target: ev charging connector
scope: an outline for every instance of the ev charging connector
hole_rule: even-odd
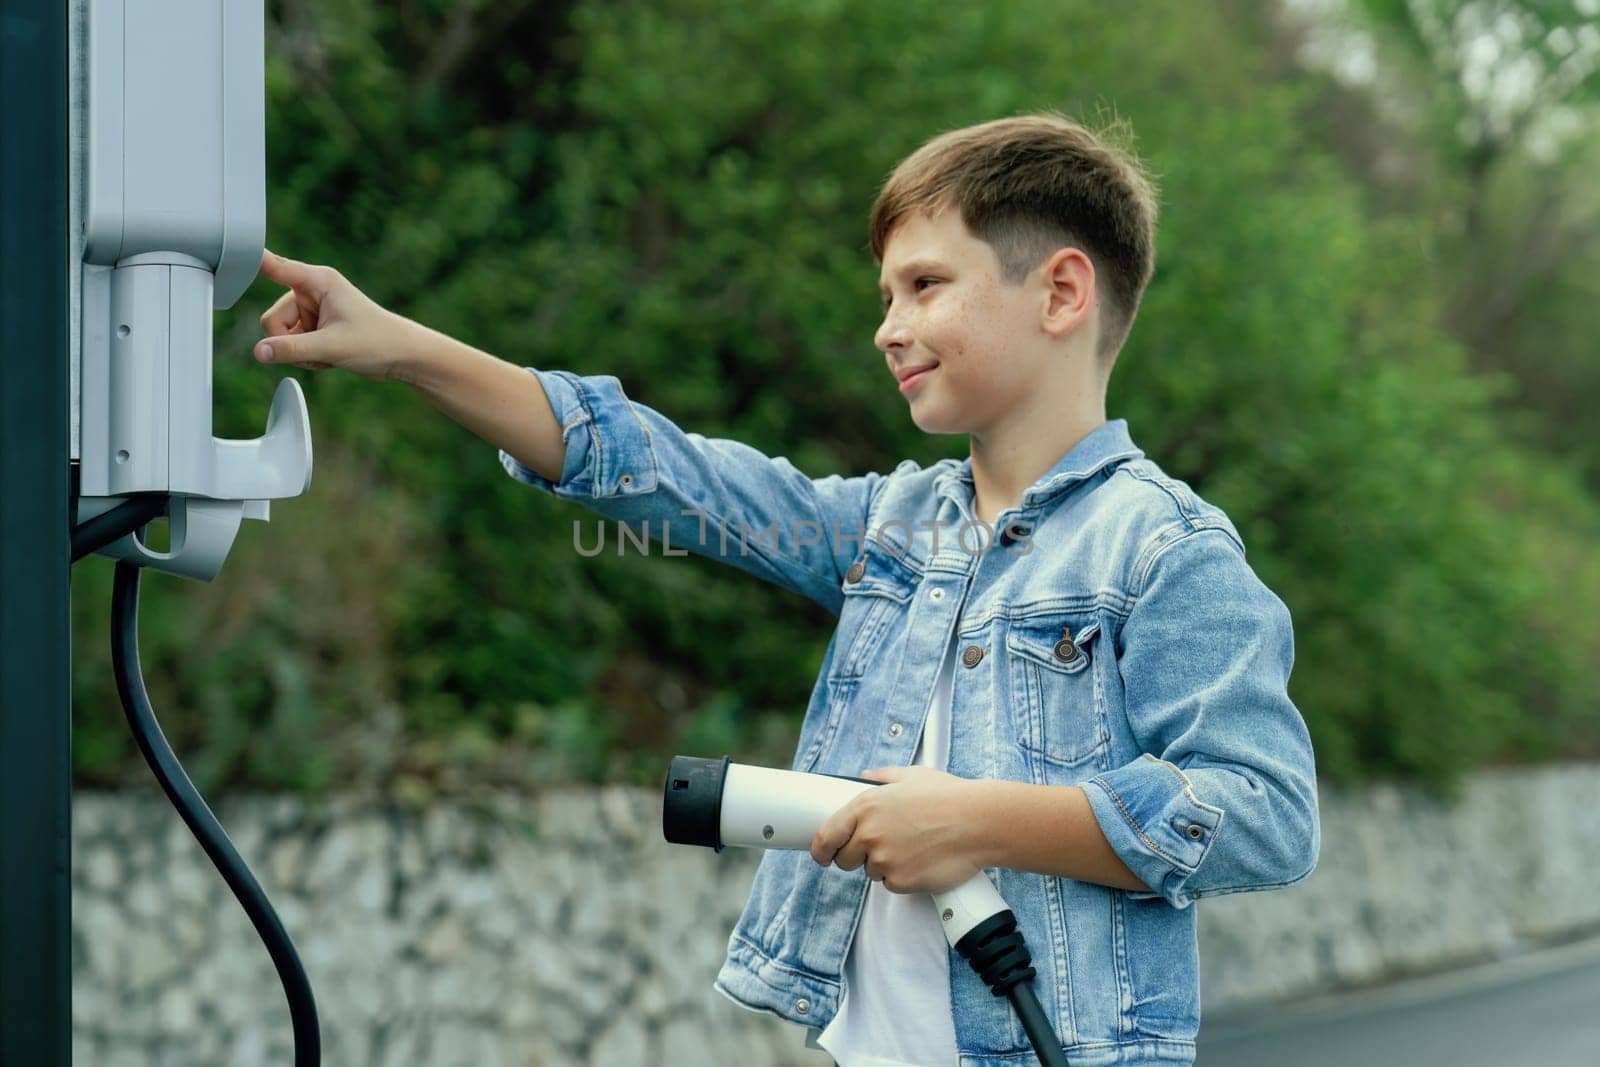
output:
[[[680,755],[671,760],[664,788],[663,832],[667,842],[710,847],[719,852],[728,845],[758,848],[807,849],[822,822],[858,794],[881,783],[859,778],[773,769]],[[1014,914],[982,870],[963,884],[932,895],[947,941],[969,964],[995,995],[1008,997],[1041,1063],[1047,1067],[1067,1067],[1063,1048],[1030,985],[1036,974]]]
[[[309,488],[312,463],[310,423],[302,389],[292,378],[279,381],[262,438],[243,441],[217,439],[212,433],[212,312],[233,306],[258,273],[265,237],[264,44],[262,0],[164,0],[159,5],[126,0],[88,0],[85,25],[82,211],[83,254],[80,301],[79,524],[143,493],[168,496],[169,548],[152,550],[136,530],[97,550],[104,555],[200,581],[215,578],[244,518],[268,520],[270,500],[301,495]]]

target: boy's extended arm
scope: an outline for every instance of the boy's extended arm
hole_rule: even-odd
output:
[[[516,479],[627,525],[631,536],[662,542],[664,554],[709,556],[809,597],[837,614],[841,607],[843,575],[863,547],[869,505],[883,475],[807,477],[783,457],[771,457],[741,442],[684,431],[654,409],[628,399],[616,377],[519,367],[426,328],[412,333],[393,376],[413,386],[428,402],[500,450],[502,465]]]
[[[340,368],[368,379],[406,382],[441,411],[500,450],[501,463],[512,477],[626,524],[629,537],[639,542],[661,541],[663,553],[709,555],[816,601],[837,614],[842,606],[843,575],[863,547],[867,514],[883,475],[807,477],[783,457],[770,457],[740,442],[687,433],[656,411],[627,399],[616,377],[518,367],[380,307],[331,267],[302,263],[265,250],[260,268],[267,278],[289,287],[260,318],[265,339],[256,346],[257,360],[314,369]]]
[[[320,370],[336,368],[376,381],[405,381],[441,411],[497,448],[509,476],[620,522],[639,548],[658,540],[665,555],[705,554],[800,594],[837,613],[843,602],[843,576],[866,542],[867,513],[884,475],[809,478],[781,456],[768,456],[742,443],[688,434],[659,413],[627,399],[617,378],[521,368],[380,307],[331,267],[286,259],[268,250],[261,253],[261,274],[289,288],[262,315],[257,360]],[[618,552],[625,529],[618,526]]]

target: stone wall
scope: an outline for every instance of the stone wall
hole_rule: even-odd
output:
[[[218,806],[218,815],[266,888],[297,944],[318,998],[329,1065],[599,1065],[736,1063],[827,1067],[826,1054],[806,1050],[798,1027],[732,1005],[709,987],[754,871],[756,853],[668,846],[661,838],[659,792],[603,787],[402,812],[340,800],[313,805],[282,798],[237,798]],[[1570,765],[1479,774],[1456,806],[1442,806],[1409,789],[1385,787],[1349,794],[1323,791],[1323,856],[1312,878],[1290,889],[1199,902],[1206,1013],[1490,957],[1600,923],[1600,901],[1585,892],[1583,861],[1600,847],[1600,766]],[[74,798],[74,1062],[99,1067],[289,1063],[290,1027],[281,989],[253,928],[154,785],[138,795],[80,793]]]

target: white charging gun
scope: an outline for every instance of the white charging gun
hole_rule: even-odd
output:
[[[671,761],[664,789],[663,829],[667,842],[721,848],[729,846],[807,850],[822,821],[864,790],[883,784],[864,779],[757,767],[720,760],[678,756]],[[1042,1064],[1066,1066],[1062,1047],[1029,984],[1036,974],[1014,915],[985,873],[980,871],[962,885],[932,895],[948,942],[973,968],[997,996],[1009,996]]]

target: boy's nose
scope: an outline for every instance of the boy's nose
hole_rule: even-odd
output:
[[[896,349],[902,349],[909,345],[910,339],[909,332],[902,320],[891,313],[887,314],[875,334],[874,343],[879,350],[887,354]]]

